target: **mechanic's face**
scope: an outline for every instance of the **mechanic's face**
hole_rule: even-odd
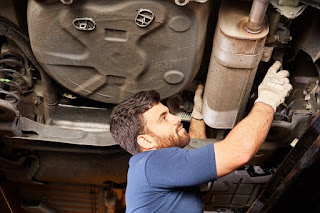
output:
[[[150,109],[142,115],[146,123],[147,130],[150,132],[146,133],[153,138],[157,145],[157,149],[163,148],[174,147],[178,147],[183,148],[189,143],[190,139],[189,135],[183,127],[181,123],[181,119],[178,117],[170,113],[167,107],[160,103],[155,105]]]

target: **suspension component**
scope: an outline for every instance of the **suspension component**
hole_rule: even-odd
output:
[[[26,66],[27,64],[21,54],[14,52],[10,51],[10,49],[6,49],[6,44],[4,44],[1,51],[0,58],[0,120],[2,123],[0,129],[5,130],[12,133],[18,129],[13,126],[18,124],[18,120],[19,112],[17,108],[21,101],[21,95],[28,91],[28,89],[30,86],[24,77],[27,71]]]
[[[5,52],[0,54],[0,73],[3,78],[0,78],[0,82],[4,85],[0,88],[0,97],[6,101],[10,103],[15,107],[20,104],[21,100],[20,96],[23,92],[22,93],[22,89],[24,86],[25,88],[27,83],[23,76],[26,74],[26,70],[25,66],[23,62],[23,58],[19,55],[14,53],[9,52]]]

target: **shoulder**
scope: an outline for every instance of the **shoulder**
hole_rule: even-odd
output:
[[[173,147],[169,148],[164,148],[156,150],[155,150],[148,156],[148,160],[152,160],[163,161],[177,157],[183,155],[183,154],[188,152],[189,151],[176,147]]]
[[[174,153],[181,153],[186,152],[189,150],[185,150],[177,147],[171,147],[169,148],[163,148],[155,150],[147,151],[139,153],[131,157],[130,162],[130,163],[134,163],[140,161],[142,161],[146,160],[151,157],[153,158],[155,156],[162,156],[170,155]]]

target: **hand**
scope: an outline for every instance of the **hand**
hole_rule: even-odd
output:
[[[272,107],[275,112],[277,110],[276,109],[280,104],[284,102],[286,96],[287,97],[288,96],[290,91],[292,90],[292,86],[289,81],[288,76],[289,78],[289,72],[285,70],[280,70],[282,71],[276,72],[280,69],[281,65],[281,62],[277,61],[269,68],[269,69],[261,84],[259,85],[258,90],[258,97],[255,103],[260,102],[264,103]]]
[[[203,119],[202,110],[203,101],[202,100],[203,89],[203,85],[199,84],[196,90],[194,98],[194,105],[193,110],[191,116],[196,119],[198,120],[202,120]]]

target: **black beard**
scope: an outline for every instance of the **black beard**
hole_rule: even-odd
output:
[[[183,148],[187,145],[188,145],[190,141],[190,137],[188,133],[187,132],[183,132],[185,133],[181,136],[177,134],[177,137],[174,137],[176,136],[172,134],[168,136],[161,136],[163,137],[153,134],[155,133],[151,133],[153,137],[154,137],[158,144],[157,149],[163,148],[178,147]]]

